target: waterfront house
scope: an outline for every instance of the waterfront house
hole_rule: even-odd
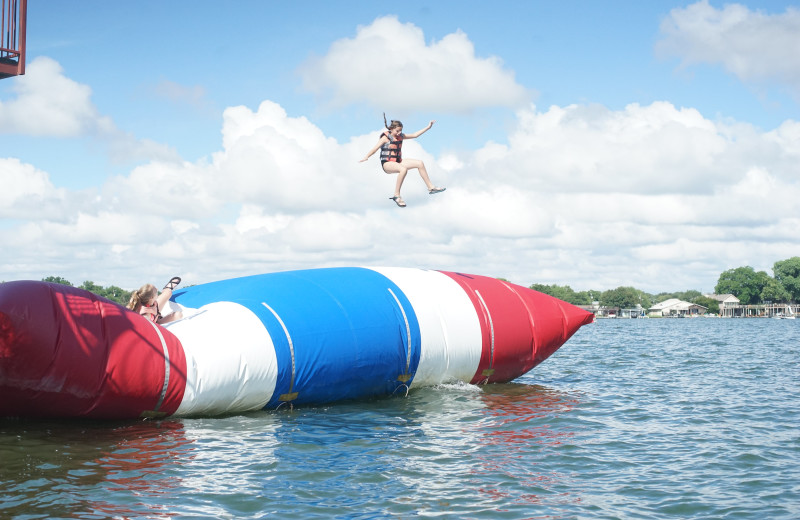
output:
[[[720,295],[714,294],[704,294],[705,297],[719,301],[719,315],[722,317],[732,317],[736,314],[736,310],[740,308],[740,300],[732,294],[724,294]]]
[[[676,298],[672,298],[651,306],[648,310],[649,316],[674,317],[684,317],[699,316],[705,314],[707,308],[703,306],[680,300]]]

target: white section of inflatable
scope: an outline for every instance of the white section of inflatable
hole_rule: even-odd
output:
[[[473,304],[459,284],[443,273],[409,268],[378,267],[370,268],[392,280],[402,291],[409,300],[419,321],[421,340],[420,361],[412,386],[426,386],[455,381],[470,381],[476,372],[480,361],[482,345],[481,328]]]
[[[177,303],[170,300],[167,300],[163,307],[158,310],[162,317],[166,317],[176,312],[183,312],[185,311],[184,307]],[[186,316],[186,314],[183,315]]]
[[[261,320],[247,308],[233,302],[216,302],[201,307],[194,315],[169,324],[169,330],[180,340],[185,352],[187,368],[187,381],[183,399],[175,415],[181,416],[200,415],[211,415],[262,409],[271,398],[275,389],[278,370],[274,344]]]

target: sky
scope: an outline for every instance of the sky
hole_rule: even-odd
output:
[[[267,272],[335,266],[395,266],[454,271],[503,278],[526,287],[533,283],[567,285],[576,291],[633,287],[652,293],[694,290],[712,293],[721,272],[746,265],[771,274],[774,263],[800,254],[800,6],[791,2],[574,1],[282,2],[243,0],[228,4],[205,0],[128,2],[33,0],[28,7],[26,75],[0,81],[0,281],[50,277],[132,289],[149,282],[161,286],[175,274],[187,285]],[[404,156],[423,160],[434,183],[448,190],[431,197],[416,171],[410,171],[401,191],[408,207],[400,209],[391,200],[396,176],[382,173],[378,154],[359,162],[378,141],[385,114],[412,133],[436,121],[429,131],[403,145]]]

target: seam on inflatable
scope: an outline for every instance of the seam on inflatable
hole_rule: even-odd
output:
[[[406,362],[405,373],[398,376],[398,381],[405,383],[411,378],[409,374],[411,351],[411,344],[410,325],[405,310],[397,297],[391,288],[387,288],[388,291],[392,296],[400,309],[405,323],[407,343],[406,356]]]
[[[295,374],[296,370],[295,363],[295,357],[292,339],[285,324],[276,311],[264,302],[261,302],[263,306],[269,310],[273,314],[280,324],[284,332],[287,339],[290,351],[291,363],[291,374],[289,391],[285,394],[279,396],[279,401],[290,401],[295,399],[299,396],[293,391],[295,380]]]
[[[475,291],[488,318],[490,330],[490,355],[489,368],[483,371],[482,375],[487,376],[487,380],[494,372],[493,366],[495,345],[495,335],[492,317],[490,312],[482,296],[478,290]]]
[[[147,321],[155,330],[160,340],[164,352],[165,364],[164,383],[157,403],[152,412],[160,413],[159,412],[165,398],[169,383],[170,373],[170,363],[169,350],[163,335],[156,324],[148,320]]]

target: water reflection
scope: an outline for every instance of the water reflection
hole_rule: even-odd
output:
[[[110,516],[127,518],[136,515],[138,510],[146,510],[149,517],[166,518],[176,516],[159,505],[164,498],[173,494],[179,489],[182,483],[178,473],[170,468],[177,464],[185,464],[193,459],[196,451],[192,445],[193,441],[187,438],[185,429],[180,422],[164,421],[158,424],[152,423],[140,423],[116,429],[115,433],[119,435],[122,440],[108,449],[92,465],[96,464],[106,476],[103,485],[105,495],[136,497],[136,509],[102,498],[92,502],[90,506],[93,510]]]
[[[121,490],[134,497],[169,493],[176,479],[164,473],[164,469],[191,450],[180,422],[111,424],[107,422],[12,420],[0,421],[0,516],[13,518],[23,514],[28,518],[47,518],[62,517],[77,518],[117,516],[126,517],[137,516],[142,509],[135,499],[130,504],[109,502],[104,498]],[[149,511],[151,517],[168,517],[167,512]]]
[[[485,435],[487,444],[517,445],[521,443],[526,445],[530,442],[552,446],[558,445],[573,436],[573,431],[552,428],[547,419],[555,419],[573,409],[580,402],[576,395],[558,391],[543,386],[511,383],[499,385],[486,385],[481,396],[486,408],[486,414],[494,419]]]
[[[328,407],[308,407],[219,418],[170,420],[116,424],[100,423],[0,421],[0,516],[92,518],[249,517],[271,513],[278,514],[336,516],[368,511],[381,515],[449,514],[470,516],[473,511],[497,512],[497,498],[502,498],[505,509],[551,500],[571,500],[563,476],[545,461],[549,452],[569,443],[574,432],[560,419],[578,404],[576,396],[535,385],[517,384],[477,386],[459,384],[413,391],[409,396],[350,402]]]
[[[570,481],[547,460],[551,452],[563,445],[571,445],[575,434],[569,423],[562,418],[580,404],[579,396],[540,386],[517,383],[479,387],[468,385],[445,385],[430,389],[420,389],[396,406],[404,421],[391,447],[384,447],[381,461],[393,484],[382,496],[390,496],[400,508],[415,504],[415,513],[465,515],[475,511],[498,512],[498,498],[502,498],[503,508],[519,507],[519,514],[533,503],[572,503],[579,500],[569,487]]]
[[[579,500],[569,486],[569,476],[548,462],[559,447],[573,445],[575,433],[561,417],[570,412],[581,403],[577,395],[558,391],[543,386],[510,383],[502,385],[486,385],[481,396],[485,405],[485,416],[489,419],[483,426],[480,438],[483,448],[478,456],[482,463],[474,473],[485,481],[478,490],[495,500],[520,505],[535,505],[544,502],[573,503]]]

